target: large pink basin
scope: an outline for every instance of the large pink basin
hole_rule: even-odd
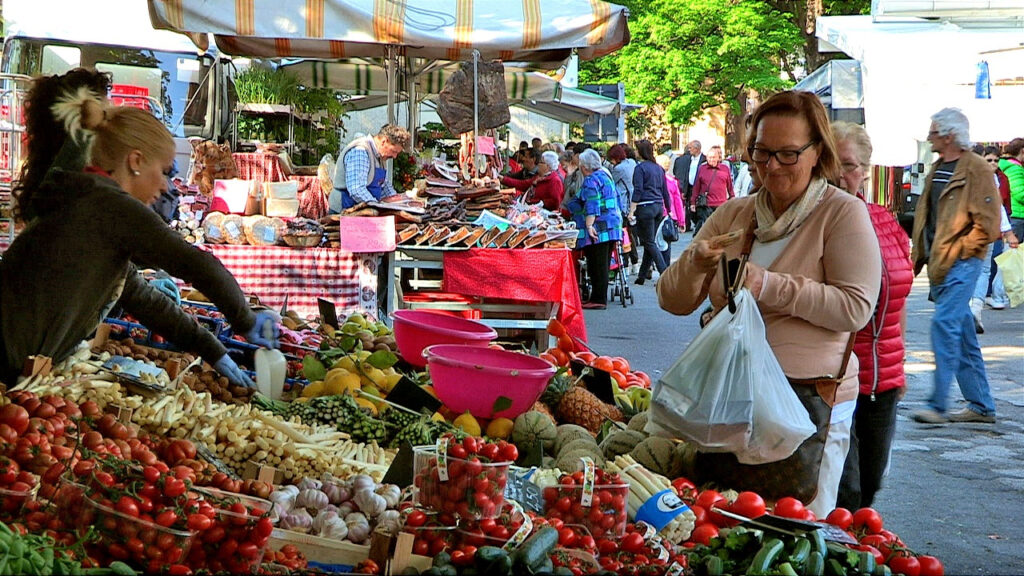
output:
[[[497,349],[458,345],[434,345],[424,350],[433,386],[438,398],[452,411],[457,414],[469,411],[477,418],[515,417],[527,411],[539,398],[556,369],[549,362],[531,355]],[[503,396],[511,400],[511,407],[494,412],[495,402]]]
[[[470,346],[485,347],[498,336],[494,329],[476,321],[423,310],[397,310],[393,313],[394,323],[394,335],[400,354],[409,364],[421,368],[427,365],[422,351],[427,347],[437,344],[460,344]]]

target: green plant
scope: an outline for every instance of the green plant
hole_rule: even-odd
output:
[[[235,87],[240,103],[252,103],[290,105],[294,102],[299,86],[297,78],[293,75],[278,68],[273,68],[259,61],[254,61],[249,67],[237,73],[234,79]]]
[[[413,187],[415,180],[423,175],[423,170],[416,157],[407,152],[403,151],[394,159],[392,183],[397,191],[409,190]]]

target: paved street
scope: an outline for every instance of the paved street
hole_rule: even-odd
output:
[[[909,414],[923,405],[931,390],[932,360],[929,331],[933,307],[927,300],[927,281],[924,272],[916,280],[908,305],[908,394],[900,406],[892,462],[885,486],[874,503],[886,520],[886,527],[899,534],[914,551],[938,555],[946,565],[946,575],[961,574],[995,575],[1024,574],[1024,307],[982,313],[986,331],[980,338],[998,414],[996,425],[964,424],[929,426],[911,421]],[[603,311],[586,311],[590,344],[600,353],[627,357],[636,369],[646,370],[654,379],[670,366],[698,331],[697,314],[676,318],[658,308],[652,282],[644,286],[631,285],[636,303],[624,309],[616,303]],[[964,407],[959,390],[953,387],[951,409]],[[679,254],[689,239],[688,233],[672,252]]]

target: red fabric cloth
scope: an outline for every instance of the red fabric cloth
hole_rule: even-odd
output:
[[[302,317],[318,316],[317,297],[334,302],[340,313],[360,309],[377,314],[377,256],[370,254],[349,254],[334,248],[295,248],[274,246],[220,245],[205,245],[200,247],[215,255],[233,275],[245,293],[257,295],[263,304],[278,311],[288,295],[288,309],[294,310]]]
[[[318,176],[291,175],[287,178],[298,183],[298,198],[300,203],[299,216],[317,220],[327,215],[329,209],[327,199],[327,195],[321,192],[321,184]]]
[[[575,271],[569,250],[549,249],[472,249],[465,251],[444,253],[443,291],[481,297],[510,299],[534,302],[550,302],[559,303],[558,319],[564,324],[570,334],[586,341],[586,329]]]
[[[238,173],[238,178],[245,180],[254,180],[261,187],[264,182],[279,182],[287,180],[280,165],[280,158],[275,154],[252,153],[233,153],[233,157]]]
[[[874,315],[868,323],[856,336],[854,350],[860,365],[860,394],[879,393],[905,385],[904,358],[904,343],[900,326],[900,319],[912,286],[914,275],[910,257],[909,238],[897,221],[883,205],[867,204],[869,213],[878,238],[883,267],[882,284]]]

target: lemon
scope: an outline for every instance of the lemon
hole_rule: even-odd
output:
[[[346,355],[337,360],[332,367],[332,371],[335,369],[343,369],[349,372],[356,372],[355,358],[350,355]]]
[[[385,375],[385,379],[382,385],[382,387],[386,392],[390,392],[397,384],[402,378],[402,373],[393,372]]]
[[[364,367],[364,371],[366,376],[377,388],[383,388],[386,381],[386,376],[382,370],[371,367]]]
[[[479,423],[469,411],[467,411],[459,416],[453,421],[453,425],[458,428],[462,428],[465,433],[471,436],[477,437],[481,436],[481,428]]]
[[[446,421],[444,417],[440,412],[436,412],[432,414],[431,419],[433,421],[442,423],[446,422]]]
[[[496,418],[490,422],[486,428],[486,436],[497,439],[508,439],[512,432],[514,423],[511,419],[505,418]]]
[[[311,383],[304,388],[301,395],[304,397],[309,398],[316,397],[322,395],[324,391],[324,382],[319,380]]]

